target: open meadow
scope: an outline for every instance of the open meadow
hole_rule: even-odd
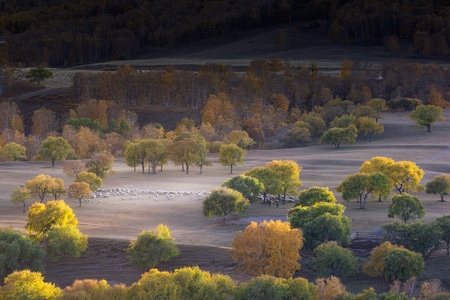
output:
[[[62,287],[72,284],[75,279],[95,278],[108,280],[110,284],[117,283],[133,284],[147,270],[130,265],[124,251],[128,244],[143,230],[154,229],[161,223],[169,227],[182,254],[169,262],[157,266],[161,270],[173,270],[180,267],[198,265],[202,270],[227,274],[237,281],[249,279],[248,273],[238,271],[227,252],[236,231],[244,229],[252,220],[259,221],[266,219],[284,219],[292,203],[271,207],[257,203],[252,204],[248,214],[242,217],[230,216],[224,226],[220,218],[207,218],[202,215],[202,200],[205,194],[234,175],[238,175],[255,166],[260,166],[274,159],[294,159],[302,168],[300,179],[303,183],[302,190],[311,186],[328,186],[333,190],[347,175],[357,172],[364,161],[376,156],[387,156],[397,161],[404,160],[413,161],[426,172],[421,184],[425,184],[438,174],[450,172],[450,121],[436,122],[431,133],[426,132],[426,128],[415,125],[409,118],[409,112],[395,113],[386,112],[380,121],[385,127],[385,133],[371,142],[361,140],[351,145],[343,144],[339,150],[329,145],[319,145],[299,148],[268,150],[250,150],[244,160],[245,164],[235,167],[231,175],[229,167],[222,167],[217,161],[217,154],[210,154],[214,166],[204,168],[202,176],[196,167],[190,168],[190,174],[183,173],[179,166],[169,165],[156,174],[142,173],[138,167],[135,173],[132,168],[126,166],[123,158],[116,158],[113,175],[109,175],[104,181],[103,188],[112,190],[109,195],[86,201],[78,208],[78,200],[64,199],[73,209],[78,219],[80,231],[89,236],[89,249],[78,259],[64,259],[58,262],[46,261],[45,280],[53,282]],[[73,181],[62,172],[62,162],[57,162],[53,169],[50,162],[10,162],[0,164],[0,227],[25,230],[26,214],[22,213],[22,206],[11,204],[10,195],[12,189],[41,173],[62,178],[67,186]],[[372,232],[382,224],[394,220],[386,218],[389,202],[368,201],[366,209],[360,211],[358,203],[342,201],[339,193],[335,193],[338,200],[347,207],[346,213],[352,220],[352,231]],[[440,278],[445,288],[450,289],[450,259],[439,250],[427,262],[423,279]],[[450,202],[438,203],[439,195],[429,195],[423,192],[416,195],[425,203],[426,214],[422,221],[431,221],[444,214],[450,214]],[[388,289],[383,281],[370,279],[361,274],[344,280],[350,290],[359,291],[372,285],[378,290]],[[302,268],[297,274],[313,281],[315,274],[307,257],[311,255],[300,251],[304,259],[300,261]],[[443,115],[450,120],[450,110],[446,110]],[[113,193],[120,188],[124,193]]]

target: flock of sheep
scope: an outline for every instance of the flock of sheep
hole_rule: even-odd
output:
[[[131,189],[129,188],[101,188],[96,191],[91,193],[91,198],[84,200],[88,202],[95,200],[102,203],[102,199],[106,198],[115,197],[120,197],[121,200],[136,199],[145,199],[143,198],[151,199],[156,201],[160,199],[171,200],[175,199],[175,198],[188,196],[194,200],[202,200],[211,192],[201,191],[178,191],[156,190],[136,188]]]

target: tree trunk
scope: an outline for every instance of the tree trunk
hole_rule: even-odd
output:
[[[233,172],[233,166],[231,163],[230,168],[230,174],[234,173]]]
[[[23,202],[23,213],[27,212],[26,211],[26,204],[27,203]]]
[[[431,125],[426,125],[427,127],[427,131],[430,132],[431,132]]]
[[[186,163],[186,174],[189,174],[189,165],[190,164]]]
[[[81,207],[82,199],[79,199],[79,207]]]
[[[53,158],[52,163],[52,167],[56,166],[55,165],[55,160]]]

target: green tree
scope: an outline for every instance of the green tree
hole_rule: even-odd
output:
[[[169,228],[161,223],[154,231],[148,230],[141,231],[137,237],[137,239],[132,241],[126,251],[130,258],[131,262],[136,265],[148,268],[152,268],[158,264],[158,263],[167,261],[179,255],[179,251],[174,242],[174,239],[171,235]]]
[[[448,194],[450,191],[450,175],[446,174],[442,174],[435,176],[431,181],[427,183],[425,189],[426,193],[431,194],[439,194],[440,196],[440,201],[444,203],[444,196]]]
[[[260,223],[252,222],[242,231],[237,232],[233,240],[230,252],[234,261],[240,266],[252,274],[258,276],[263,274],[268,275],[286,278],[291,278],[296,270],[300,269],[299,261],[300,257],[299,251],[303,246],[303,240],[302,231],[296,228],[292,228],[288,222],[282,222],[281,220],[264,221]]]
[[[360,168],[360,173],[373,173],[380,172],[384,174],[389,177],[389,171],[388,166],[394,163],[395,162],[392,158],[377,156],[378,157],[374,157],[367,161],[363,162]],[[379,192],[375,192],[378,194],[378,198],[379,202],[381,202],[383,197],[389,195],[384,195]]]
[[[214,190],[207,196],[203,202],[203,213],[205,217],[218,216],[223,217],[223,222],[225,225],[226,216],[231,213],[237,215],[241,215],[245,214],[249,206],[248,199],[244,198],[241,192],[229,188],[223,187]]]
[[[77,199],[79,202],[79,207],[81,207],[82,199],[90,196],[92,191],[88,183],[84,182],[74,182],[69,186],[68,191],[68,196],[72,198]]]
[[[375,135],[379,135],[383,133],[384,131],[384,126],[378,123],[374,120],[370,118],[366,117],[361,117],[357,119],[358,132],[363,134],[366,140],[369,139],[369,141],[372,141],[372,137]]]
[[[320,143],[323,144],[331,144],[335,146],[335,148],[340,148],[341,143],[345,142],[348,143],[354,143],[356,142],[357,134],[357,130],[355,126],[351,125],[346,128],[338,128],[334,127],[329,129],[323,133],[322,137],[320,139]]]
[[[339,275],[343,277],[354,274],[357,272],[356,260],[351,250],[339,246],[336,242],[330,241],[321,244],[314,249],[315,258],[313,258],[313,262],[314,268],[318,271],[320,276],[330,276]]]
[[[300,178],[301,167],[293,160],[274,160],[266,164],[266,167],[272,169],[276,172],[280,182],[280,190],[283,195],[283,204],[286,200],[286,194],[288,193],[294,195],[298,195],[298,190],[302,185]]]
[[[373,98],[366,104],[376,111],[376,122],[378,122],[378,120],[380,117],[380,113],[384,110],[386,109],[386,101],[385,99],[377,98]]]
[[[65,160],[70,153],[74,151],[70,145],[67,140],[61,137],[49,137],[42,142],[41,146],[38,151],[37,154],[38,159],[43,160],[50,160],[53,168],[56,160]]]
[[[81,183],[87,183],[89,186],[91,191],[96,191],[102,186],[103,182],[103,180],[94,173],[90,172],[82,171],[77,176],[74,182]]]
[[[39,244],[34,242],[24,234],[18,231],[14,231],[13,229],[0,229],[0,276],[6,276],[14,271],[18,271],[24,269],[28,269],[34,271],[43,272],[44,270],[43,260],[45,255],[45,251]]]
[[[263,191],[262,191],[264,203],[267,203],[267,194],[276,194],[281,192],[281,181],[277,173],[273,169],[263,166],[255,167],[245,172],[244,175],[258,179],[260,183],[262,183],[264,187]]]
[[[410,220],[418,219],[422,218],[425,214],[425,209],[421,200],[414,196],[404,193],[403,194],[397,195],[393,197],[391,205],[389,206],[388,217],[393,218],[398,217],[406,223]]]
[[[407,249],[394,249],[388,253],[385,258],[385,279],[390,282],[397,281],[404,282],[411,278],[419,275],[423,272],[424,266],[424,262],[421,254],[411,251]]]
[[[392,188],[386,175],[380,172],[376,173],[358,173],[350,175],[338,186],[336,188],[337,191],[342,193],[342,198],[348,201],[351,199],[357,199],[360,204],[360,210],[365,208],[367,198],[372,194],[388,195]]]
[[[441,239],[446,242],[447,255],[449,255],[450,253],[450,215],[444,215],[442,216],[437,218],[435,221],[437,225],[441,231],[442,235],[441,234]]]
[[[381,226],[384,236],[384,240],[389,241],[394,244],[401,245],[410,250],[421,253],[426,258],[431,252],[433,250],[439,246],[441,242],[442,232],[436,222],[429,223],[417,222],[407,224],[398,222],[393,222]]]
[[[152,140],[146,140],[144,145],[145,153],[145,158],[148,163],[149,168],[151,168],[153,174],[156,174],[156,169],[159,163],[160,164],[165,159],[168,154],[168,151],[165,144],[160,140],[150,139]]]
[[[26,211],[26,199],[27,201],[30,197],[30,193],[29,190],[24,187],[19,186],[19,187],[14,188],[11,193],[11,200],[14,204],[18,204],[19,203],[23,205],[23,213],[27,212]]]
[[[41,299],[49,300],[53,300],[62,295],[62,290],[51,283],[44,282],[44,278],[40,272],[33,272],[29,270],[20,270],[12,273],[5,278],[4,282],[5,282],[4,286],[0,288],[0,298],[4,299],[43,300]]]
[[[244,197],[248,199],[251,203],[256,202],[260,193],[263,191],[264,187],[262,183],[256,178],[243,175],[238,175],[240,176],[235,176],[231,178],[222,184],[222,186],[241,192]]]
[[[1,153],[5,156],[8,161],[16,161],[24,159],[26,159],[26,147],[25,147],[14,142],[10,142],[2,147],[1,149]]]
[[[230,174],[234,173],[233,172],[233,166],[235,166],[239,164],[243,164],[243,161],[246,153],[245,150],[241,148],[235,144],[225,144],[220,147],[218,160],[221,165],[226,166],[230,166]]]
[[[53,78],[53,72],[47,69],[42,66],[38,66],[38,67],[30,69],[25,75],[25,78],[29,80],[31,82],[37,82],[37,83],[39,87],[40,83],[46,79]]]
[[[293,228],[302,228],[305,241],[305,247],[312,250],[318,245],[324,242],[331,241],[336,241],[340,244],[345,245],[349,244],[350,240],[351,226],[351,219],[343,215],[345,208],[342,204],[322,202],[318,202],[310,206],[297,206],[288,210],[287,218]]]
[[[431,132],[431,126],[437,121],[444,121],[445,119],[442,115],[442,108],[437,106],[431,105],[418,105],[415,110],[411,112],[410,117],[411,120],[415,121],[418,125],[422,126],[426,126],[428,132]]]
[[[99,178],[104,179],[107,175],[108,173],[113,174],[114,174],[113,168],[114,160],[114,156],[113,156],[109,154],[95,154],[86,164],[87,171],[96,174]]]
[[[316,299],[315,295],[317,291],[317,287],[312,283],[308,282],[308,280],[300,277],[294,278],[280,278],[267,275],[262,275],[257,277],[254,277],[247,282],[238,286],[234,299],[238,300],[261,299],[281,300],[286,299],[299,299],[303,300],[310,299]]]
[[[46,254],[56,261],[62,258],[67,257],[76,258],[80,257],[83,252],[87,249],[88,245],[88,237],[80,232],[78,228],[74,225],[63,226],[59,225],[54,225],[48,232],[46,239]]]
[[[300,192],[298,199],[295,203],[294,205],[297,206],[311,206],[317,202],[321,202],[336,203],[337,201],[334,194],[328,187],[324,187],[312,186],[307,189]]]

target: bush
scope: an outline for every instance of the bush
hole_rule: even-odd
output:
[[[131,242],[127,252],[131,258],[131,262],[136,265],[148,268],[152,268],[158,264],[158,263],[167,261],[179,254],[179,250],[174,243],[174,238],[171,237],[169,229],[166,225],[159,224],[156,231],[143,231],[138,235],[137,240]]]

